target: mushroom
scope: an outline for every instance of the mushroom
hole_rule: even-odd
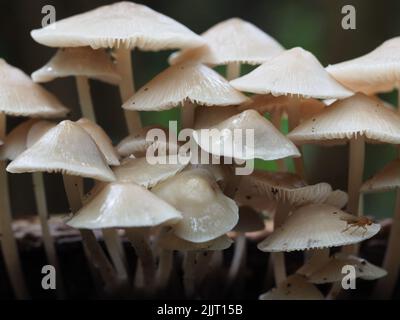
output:
[[[41,120],[32,125],[26,136],[26,148],[29,148],[37,141],[48,131],[58,125],[54,122],[49,121],[45,120]]]
[[[68,111],[58,100],[55,96],[50,93],[40,86],[32,82],[28,76],[20,70],[8,64],[2,59],[0,59],[0,140],[4,140],[6,131],[6,115],[16,116],[41,117],[47,118],[64,116]],[[27,298],[28,294],[22,272],[18,254],[18,250],[11,226],[12,221],[7,176],[5,169],[6,161],[0,161],[0,177],[2,201],[0,201],[1,223],[0,222],[2,238],[1,245],[7,271],[10,276],[12,286],[17,298],[22,299]]]
[[[54,47],[78,47],[89,46],[94,49],[103,48],[117,48],[117,67],[122,79],[120,86],[121,99],[124,103],[134,92],[134,83],[132,74],[131,55],[130,50],[136,48],[146,51],[156,51],[161,50],[194,47],[204,44],[203,39],[181,24],[174,20],[143,5],[129,2],[119,2],[109,5],[103,6],[93,10],[64,19],[56,22],[56,29],[52,24],[37,30],[33,30],[31,34],[34,40],[43,45]],[[130,133],[135,133],[134,131],[140,129],[140,119],[138,114],[130,112],[128,116],[126,113],[128,127]]]
[[[67,196],[72,212],[78,211],[82,204],[82,200],[79,182],[79,177],[93,178],[102,181],[112,181],[116,178],[113,173],[107,165],[106,160],[94,141],[88,133],[78,125],[68,120],[61,122],[55,127],[46,132],[39,140],[21,154],[7,166],[7,171],[13,173],[36,172],[60,172],[63,174],[64,184]],[[80,230],[83,241],[85,253],[89,260],[99,271],[106,285],[112,288],[116,285],[114,271],[92,232],[84,230]]]
[[[82,115],[93,121],[96,121],[95,113],[90,92],[90,87],[88,79],[91,78],[106,82],[115,85],[119,84],[120,77],[110,56],[103,50],[94,50],[88,47],[79,47],[75,48],[60,48],[47,64],[33,73],[31,77],[36,82],[48,82],[58,78],[73,76],[75,77],[79,98]]]
[[[224,106],[237,105],[247,101],[247,97],[230,86],[228,82],[215,71],[199,63],[189,61],[180,63],[172,66],[162,72],[145,85],[123,105],[123,109],[147,111],[157,111],[170,109],[178,105],[182,106],[181,112],[182,128],[193,128],[195,105],[214,106]]]
[[[106,185],[87,202],[67,223],[69,225],[75,228],[82,229],[97,229],[124,228],[129,239],[142,265],[142,269],[144,273],[145,284],[151,287],[155,274],[155,261],[148,243],[146,237],[149,228],[157,226],[162,224],[167,225],[175,224],[182,219],[181,214],[171,206],[146,189],[135,184],[127,182],[115,182]]]
[[[251,64],[260,64],[267,61],[278,54],[283,52],[284,48],[273,38],[251,23],[238,18],[231,18],[215,25],[206,31],[201,35],[207,44],[201,47],[190,49],[186,49],[171,55],[169,61],[172,65],[182,61],[195,60],[211,66],[222,65],[227,65],[227,72],[226,76],[229,81],[240,76],[240,65],[244,63]]]
[[[306,278],[297,274],[295,274],[288,277],[285,281],[280,284],[275,288],[259,296],[259,300],[323,300],[324,298],[323,294],[312,284],[308,282]]]
[[[328,99],[332,98],[339,99],[345,98],[351,96],[352,92],[344,87],[328,74],[318,60],[309,52],[301,48],[297,47],[286,51],[266,62],[248,74],[230,82],[233,87],[239,90],[259,94],[271,94],[274,96],[288,95],[292,97],[290,101],[293,119],[289,119],[289,130],[292,130],[297,124],[300,117],[295,114],[296,110],[300,113],[299,106],[301,103],[301,98]],[[302,159],[297,159],[295,163],[297,173],[303,176],[303,166]]]
[[[400,211],[399,202],[397,201],[389,238],[382,266],[388,273],[386,277],[378,281],[373,293],[373,296],[379,299],[390,298],[393,294],[398,277],[398,272],[400,264],[400,258],[398,254],[399,236],[400,225],[397,221],[400,215]],[[375,192],[384,192],[390,190],[400,188],[400,159],[395,159],[384,167],[384,168],[363,184],[360,191],[364,193]]]

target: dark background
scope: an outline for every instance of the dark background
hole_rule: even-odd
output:
[[[223,0],[152,0],[150,1],[137,1],[173,18],[182,23],[197,33],[201,33],[216,23],[234,16],[250,21],[278,40],[286,48],[300,46],[314,53],[324,66],[361,55],[371,50],[387,39],[400,34],[400,5],[398,0],[377,1],[289,0],[283,1],[261,0],[257,1]],[[47,62],[56,50],[36,44],[30,37],[30,30],[40,27],[42,17],[41,8],[48,3],[56,7],[57,20],[115,1],[105,1],[83,0],[78,1],[44,0],[0,1],[0,56],[29,74]],[[311,182],[322,180],[329,182],[336,188],[345,188],[347,179],[347,147],[324,148],[306,147],[307,168]],[[116,143],[126,135],[126,131],[117,88],[97,82],[91,82],[94,102],[99,123],[109,134]],[[168,66],[166,59],[171,52],[148,53],[134,51],[133,58],[136,88],[142,85]],[[29,175],[12,175],[11,186],[13,209],[16,214],[34,213],[34,203]],[[63,103],[73,110],[71,117],[76,120],[80,117],[74,79],[64,77],[45,86],[57,95]],[[387,146],[367,146],[367,165],[365,176],[367,178],[395,156],[394,148]],[[51,212],[65,212],[66,206],[60,177],[56,175],[46,175],[50,208]],[[381,217],[391,215],[393,208],[393,192],[383,195],[374,195],[366,197],[366,213]],[[342,30],[341,25],[341,7],[351,3],[356,9],[356,30]],[[141,115],[145,123],[164,122],[166,118],[178,118],[178,111],[173,111],[168,113]],[[8,124],[10,129],[23,119],[9,118]],[[396,95],[392,93],[383,97],[396,104]],[[317,180],[315,172],[320,172]]]

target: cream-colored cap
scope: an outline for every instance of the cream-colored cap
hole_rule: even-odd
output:
[[[32,125],[26,137],[26,147],[29,148],[41,138],[44,134],[57,125],[57,123],[49,121],[44,120],[40,120]]]
[[[364,183],[361,188],[361,192],[374,192],[385,191],[393,189],[400,187],[400,159],[395,159],[384,167],[384,168],[377,173],[370,179],[365,182]]]

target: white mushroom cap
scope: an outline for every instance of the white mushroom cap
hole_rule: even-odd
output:
[[[268,237],[265,240],[258,244],[258,248],[262,251],[269,252],[276,252],[302,250],[334,247],[354,244],[370,238],[380,231],[380,225],[375,223],[365,226],[366,230],[362,228],[358,228],[354,225],[347,229],[348,223],[353,221],[358,218],[334,207],[324,204],[311,204],[300,208],[294,211],[285,221],[282,226],[277,229]]]
[[[175,235],[185,240],[198,243],[208,241],[216,238],[231,230],[235,226],[238,221],[238,208],[234,201],[224,195],[209,172],[203,169],[196,169],[189,171],[184,171],[154,187],[153,192],[182,212],[183,218],[179,223],[174,226],[174,231]]]
[[[118,154],[113,145],[111,140],[103,129],[96,123],[85,118],[80,118],[76,123],[86,131],[92,138],[96,143],[100,150],[103,154],[107,162],[111,166],[118,166],[120,163]]]
[[[297,47],[286,51],[266,62],[251,72],[230,82],[231,85],[238,90],[260,94],[271,94],[275,96],[284,95],[293,95],[306,98],[316,98],[320,99],[339,98],[344,98],[353,95],[351,91],[344,87],[333,78],[323,67],[313,54],[301,48]]]
[[[164,224],[173,224],[182,219],[181,214],[171,206],[146,189],[137,185],[130,183],[126,183],[114,182],[107,185],[84,205],[67,223],[71,227],[82,229],[122,228],[137,227],[152,227]]]
[[[28,133],[31,128],[37,121],[36,119],[31,119],[21,123],[17,126],[6,136],[4,140],[4,145],[0,149],[0,160],[13,160],[27,148],[27,137]]]
[[[396,144],[400,144],[400,116],[377,101],[361,93],[357,93],[349,98],[342,100],[336,102],[321,112],[301,124],[289,133],[288,137],[297,144],[324,142],[329,141],[339,143],[356,137],[361,135],[366,137],[367,141]]]
[[[274,56],[284,51],[284,49],[276,40],[251,23],[238,18],[231,18],[215,25],[206,31],[201,35],[205,41],[207,45],[202,47],[192,49],[188,49],[175,53],[170,57],[169,62],[174,64],[194,58],[203,63],[210,65],[220,65],[237,62],[237,63],[260,64],[268,60]]]
[[[243,177],[241,183],[241,189],[251,196],[256,195],[265,197],[276,202],[285,202],[294,206],[299,206],[312,203],[320,203],[325,202],[332,190],[330,185],[326,183],[320,183],[313,185],[308,185],[298,176],[294,174],[283,172],[272,172],[260,171],[258,170],[249,175]]]
[[[229,248],[233,242],[228,236],[224,235],[208,241],[204,242],[198,243],[187,241],[178,237],[172,232],[167,232],[161,236],[159,243],[160,247],[166,250],[189,251],[217,251],[224,250]]]
[[[204,40],[186,27],[174,20],[143,5],[130,2],[120,2],[109,5],[103,6],[93,10],[64,19],[56,22],[55,26],[51,24],[43,28],[31,31],[31,35],[34,40],[41,44],[52,47],[78,47],[89,46],[94,49],[120,47],[132,49],[137,47],[142,50],[149,51],[155,51],[180,48],[195,47],[204,44]]]
[[[164,163],[156,162],[157,158],[150,159],[157,163],[149,162],[147,157],[140,158],[128,159],[119,166],[114,169],[114,173],[118,181],[123,182],[131,182],[147,188],[152,188],[157,184],[175,175],[184,169],[188,164],[190,158],[181,159],[185,161],[180,161],[176,163]]]
[[[243,103],[249,99],[246,96],[232,87],[229,82],[215,71],[204,65],[198,63],[188,62],[175,65],[168,68],[159,74],[134,94],[123,106],[124,109],[144,111],[158,111],[170,109],[179,105],[183,105],[185,101],[189,101],[198,105],[213,106],[222,106],[237,105]]]
[[[34,144],[28,149],[27,149],[8,165],[7,171],[13,173],[38,172],[62,172],[63,174],[79,176],[105,181],[111,181],[115,180],[114,174],[108,166],[104,157],[95,142],[87,132],[78,125],[68,120],[60,122],[56,127],[51,129],[45,134]]]
[[[216,125],[208,128],[212,130],[197,130],[193,132],[193,136],[197,144],[205,151],[216,156],[224,156],[238,159],[247,160],[257,158],[265,160],[274,160],[292,156],[299,158],[300,154],[296,146],[281,133],[266,119],[257,112],[253,110],[248,110],[229,118]],[[251,134],[254,133],[254,146],[250,145],[246,138],[247,133]],[[234,135],[238,133],[241,135],[241,139],[234,139]],[[219,133],[212,137],[215,132]]]
[[[33,124],[30,129],[27,135],[26,140],[26,147],[29,148],[41,138],[44,134],[57,125],[55,122],[45,121],[47,120],[42,120]]]
[[[346,192],[339,190],[335,190],[331,192],[324,202],[325,204],[333,206],[341,209],[345,207],[348,201],[348,195]]]
[[[359,91],[368,94],[379,92],[387,92],[397,88],[400,80],[400,37],[395,37],[384,42],[374,50],[360,57],[333,65],[329,65],[326,69],[333,77],[354,91]]]
[[[370,179],[365,182],[364,183],[361,188],[361,192],[368,192],[385,191],[393,189],[400,187],[400,159],[395,159],[395,160],[386,165],[384,168],[377,173]]]
[[[305,278],[300,275],[295,274],[290,276],[276,288],[273,289],[259,296],[259,300],[323,300],[324,298],[323,294],[312,284],[308,282]]]
[[[117,71],[116,65],[112,61],[111,56],[103,50],[94,50],[88,47],[78,47],[76,48],[65,48],[59,49],[53,57],[42,67],[34,72],[31,76],[34,82],[48,82],[58,78],[73,76],[85,76],[89,78],[96,79],[107,83],[116,85],[120,82],[121,78]]]
[[[347,265],[354,266],[356,273],[356,278],[360,278],[366,280],[373,280],[381,278],[387,275],[387,272],[383,269],[370,263],[364,259],[355,256],[342,253],[337,253],[321,266],[320,266],[311,274],[307,278],[309,282],[316,284],[332,283],[336,282],[341,281],[343,277],[342,268]]]
[[[27,75],[20,70],[6,63],[6,61],[0,58],[0,112],[3,112],[8,115],[17,116],[40,117],[48,118],[65,116],[70,111],[62,105],[55,96],[39,85],[34,83]]]

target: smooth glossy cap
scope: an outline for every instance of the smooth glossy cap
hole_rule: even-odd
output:
[[[325,142],[334,142],[339,143],[360,136],[365,136],[367,141],[396,144],[400,144],[400,115],[385,107],[379,102],[361,93],[357,93],[349,98],[335,102],[323,111],[304,122],[290,132],[288,136],[291,140],[297,144]]]
[[[65,48],[59,49],[53,57],[42,67],[34,72],[31,76],[34,82],[48,82],[58,78],[73,76],[83,76],[116,85],[120,82],[121,78],[117,71],[116,66],[113,62],[110,55],[104,50],[94,50],[88,47],[79,47],[75,48]]]
[[[117,48],[121,47],[130,49],[137,48],[147,51],[155,51],[199,46],[204,44],[204,40],[200,37],[178,22],[143,5],[130,2],[120,2],[105,6],[58,21],[43,28],[31,31],[31,35],[34,40],[43,45],[54,47],[80,47],[89,46],[94,49],[103,48]]]
[[[360,57],[329,66],[326,69],[334,78],[353,90],[370,94],[378,92],[388,92],[398,87],[400,79],[400,37],[395,37],[384,42],[374,50]]]
[[[202,47],[184,50],[171,55],[169,60],[170,64],[174,64],[191,59],[193,59],[209,65],[221,65],[231,63],[261,64],[285,50],[276,40],[251,23],[238,18],[231,18],[215,25],[206,31],[201,35],[207,45]]]
[[[54,95],[47,91],[39,85],[34,83],[27,75],[20,70],[6,63],[6,61],[0,58],[0,112],[3,112],[8,115],[17,116],[52,118],[57,117],[63,117],[69,112]]]
[[[231,230],[235,226],[238,221],[238,208],[234,201],[224,195],[209,172],[203,169],[194,169],[194,170],[182,172],[171,178],[159,184],[152,189],[154,193],[172,205],[182,213],[184,219],[174,226],[174,234],[185,240],[198,243],[208,241],[216,238]]]
[[[237,105],[243,103],[249,99],[246,96],[232,87],[227,80],[226,80],[215,71],[204,65],[197,63],[188,62],[175,65],[168,68],[159,74],[132,96],[128,101],[123,104],[124,109],[144,111],[158,111],[170,109],[179,105],[183,105],[186,100],[198,105],[211,106],[222,106]]]
[[[364,225],[365,229],[355,224],[359,218],[342,211],[335,207],[324,204],[311,204],[300,208],[294,211],[285,221],[282,226],[277,229],[265,240],[258,244],[258,248],[262,251],[269,252],[287,252],[299,250],[316,249],[334,247],[355,244],[370,238],[380,231],[380,225],[375,223],[368,225]]]
[[[57,123],[49,121],[43,120],[42,120],[33,124],[30,129],[26,137],[26,147],[29,148],[41,138],[44,134],[57,125]]]
[[[107,163],[111,166],[118,166],[120,163],[118,154],[113,145],[111,140],[104,130],[96,123],[85,118],[80,118],[76,123],[84,129],[92,138],[94,140],[106,159]]]
[[[56,127],[51,129],[45,134],[34,144],[30,148],[26,150],[7,166],[7,171],[13,173],[38,172],[60,172],[64,174],[91,178],[103,181],[111,181],[115,180],[115,176],[108,166],[102,153],[97,146],[95,142],[87,132],[78,125],[68,120],[60,122]]]
[[[344,87],[329,74],[315,57],[313,54],[299,47],[297,47],[286,51],[266,62],[251,72],[230,82],[233,87],[239,90],[259,94],[271,94],[275,96],[286,95],[292,95],[307,98],[315,98],[322,99],[337,98],[341,99],[352,95],[351,91]]]
[[[174,224],[183,218],[178,211],[149,191],[142,187],[131,183],[126,183],[114,182],[107,185],[99,192],[66,223],[70,226],[80,229],[124,228],[137,227],[151,227],[163,224]]]
[[[233,116],[206,130],[201,129],[193,132],[193,137],[198,145],[205,151],[216,156],[224,156],[232,158],[247,160],[252,159],[274,160],[289,157],[299,157],[300,154],[296,146],[279,131],[266,119],[257,112],[253,110],[247,110],[235,116]],[[254,137],[254,143],[250,142],[251,137]]]

